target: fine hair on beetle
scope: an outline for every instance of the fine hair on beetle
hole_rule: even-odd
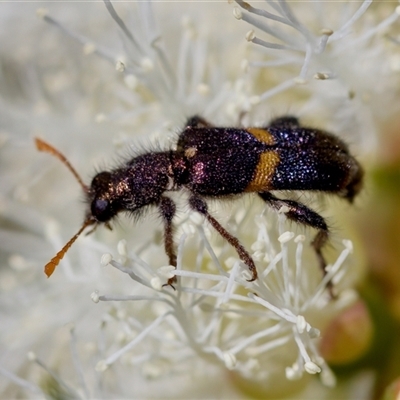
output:
[[[53,155],[62,161],[74,175],[82,187],[88,205],[82,228],[45,267],[46,276],[50,276],[62,258],[83,230],[90,226],[94,229],[101,224],[111,229],[110,222],[122,212],[139,219],[149,207],[157,208],[164,226],[164,246],[170,265],[176,267],[177,258],[174,236],[174,219],[177,209],[175,201],[168,196],[169,192],[185,191],[188,195],[187,204],[190,210],[200,213],[216,232],[234,248],[242,262],[247,266],[251,275],[250,282],[256,280],[258,275],[254,260],[238,238],[230,233],[208,210],[209,200],[236,199],[251,192],[276,212],[281,212],[291,221],[317,231],[311,245],[315,252],[321,271],[326,275],[326,262],[322,251],[328,242],[330,229],[322,216],[299,200],[283,197],[285,193],[310,192],[335,195],[352,203],[362,188],[364,172],[360,164],[350,153],[348,146],[340,139],[329,132],[301,125],[296,117],[288,115],[274,119],[265,127],[223,127],[215,126],[199,116],[190,117],[176,139],[176,143],[167,150],[154,146],[138,153],[113,169],[97,171],[89,185],[85,184],[65,156],[49,144],[40,139],[36,139],[37,148]],[[165,283],[172,287],[176,280],[174,276]],[[330,282],[327,287],[333,296],[333,288]]]

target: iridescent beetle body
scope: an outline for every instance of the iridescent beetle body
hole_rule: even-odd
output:
[[[176,210],[175,202],[165,193],[185,189],[190,193],[189,200],[190,207],[204,216],[207,220],[235,249],[252,274],[250,281],[257,279],[257,271],[251,256],[238,240],[217,222],[208,212],[207,199],[230,197],[247,193],[256,193],[267,204],[277,210],[282,210],[290,220],[317,229],[318,233],[312,243],[318,257],[321,267],[325,271],[326,263],[321,251],[328,239],[329,229],[324,219],[317,213],[298,201],[277,198],[271,191],[292,190],[319,191],[337,195],[351,202],[362,188],[363,170],[355,158],[350,154],[347,146],[335,136],[325,131],[301,126],[296,117],[286,116],[274,120],[265,128],[242,128],[214,127],[202,118],[195,116],[188,120],[178,139],[176,150],[144,153],[118,168],[97,173],[88,188],[83,184],[89,206],[83,227],[51,262],[51,273],[66,251],[85,227],[90,225],[107,224],[120,212],[134,213],[146,207],[158,207],[165,226],[165,248],[171,265],[176,266],[176,256],[173,235],[173,220]],[[60,153],[47,144],[53,151],[46,150],[65,159]],[[171,286],[175,278],[168,281]],[[70,169],[77,175],[70,165]]]

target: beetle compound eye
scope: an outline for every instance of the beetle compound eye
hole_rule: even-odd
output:
[[[110,203],[108,200],[102,199],[95,199],[92,203],[91,210],[93,217],[97,220],[103,222],[107,221],[112,217],[111,206],[110,208]]]
[[[106,211],[109,205],[109,201],[100,199],[97,199],[94,203],[94,211],[95,209],[96,213],[100,213],[100,214]]]

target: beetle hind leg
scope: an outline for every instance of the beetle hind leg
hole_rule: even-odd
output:
[[[284,213],[288,219],[297,223],[304,225],[309,226],[318,230],[317,234],[311,243],[311,245],[316,253],[319,265],[325,277],[327,272],[326,269],[327,264],[322,252],[323,247],[326,245],[329,237],[329,229],[324,219],[317,213],[299,202],[292,200],[280,199],[267,192],[264,193],[259,193],[259,196],[269,205],[273,208],[278,211],[283,207],[287,207]],[[328,281],[327,287],[332,297],[336,297],[333,291],[333,285],[331,281]]]

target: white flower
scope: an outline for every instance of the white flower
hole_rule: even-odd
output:
[[[294,236],[293,232],[283,232],[276,242],[269,236],[266,226],[275,217],[271,215],[260,220],[260,215],[255,215],[259,230],[257,239],[252,246],[265,261],[258,263],[263,274],[254,284],[246,281],[250,276],[245,266],[240,266],[239,260],[232,255],[226,262],[232,267],[229,273],[225,272],[214,252],[215,247],[223,254],[232,251],[227,244],[220,248],[210,245],[203,224],[194,226],[193,240],[200,238],[196,248],[202,249],[191,269],[183,268],[182,261],[185,257],[187,234],[182,234],[179,245],[176,292],[153,282],[166,282],[170,275],[165,275],[164,268],[157,270],[133,253],[129,256],[124,248],[122,255],[124,264],[110,259],[109,254],[103,257],[108,262],[147,289],[143,292],[136,284],[132,289],[133,295],[95,295],[97,301],[145,303],[140,320],[140,327],[132,340],[100,362],[101,370],[123,357],[147,359],[156,365],[162,362],[171,365],[163,372],[169,375],[178,363],[183,365],[195,355],[233,371],[244,378],[273,385],[277,378],[300,379],[304,371],[313,374],[322,372],[323,382],[328,385],[334,385],[334,377],[325,362],[318,353],[316,341],[320,334],[319,329],[313,326],[306,320],[321,321],[334,315],[342,308],[354,300],[354,296],[342,296],[341,300],[331,304],[331,297],[326,291],[326,285],[329,279],[339,276],[342,266],[352,249],[348,243],[326,277],[321,281],[313,277],[321,273],[316,266],[303,265],[303,235]],[[122,318],[132,330],[131,315],[137,315],[141,307],[135,303]],[[146,339],[152,343],[143,354],[140,345]],[[294,262],[289,260],[289,253],[295,253]],[[248,224],[244,224],[240,226],[245,232]],[[182,226],[184,231],[191,230]],[[193,224],[189,220],[184,224]]]
[[[0,370],[8,379],[0,385],[2,397],[41,396],[85,398],[102,397],[243,397],[237,386],[250,393],[254,386],[260,395],[285,395],[297,388],[313,388],[310,376],[316,374],[327,387],[333,385],[336,379],[318,351],[318,337],[332,318],[354,299],[351,274],[350,242],[334,246],[339,254],[323,279],[307,239],[273,212],[264,215],[261,201],[233,203],[227,213],[211,204],[211,213],[251,250],[261,279],[250,283],[247,269],[234,250],[217,236],[197,214],[177,216],[178,265],[176,291],[163,285],[175,270],[166,264],[159,221],[150,217],[109,232],[99,229],[95,234],[79,238],[49,281],[45,281],[41,266],[78,230],[84,210],[77,200],[80,188],[53,158],[34,152],[33,136],[42,136],[63,152],[87,182],[93,174],[93,165],[108,168],[107,160],[139,140],[163,147],[173,142],[186,118],[197,112],[218,125],[265,122],[270,114],[294,107],[311,116],[316,103],[329,105],[320,120],[328,130],[339,121],[347,126],[373,108],[372,135],[379,119],[392,114],[396,106],[375,108],[372,102],[350,107],[349,115],[343,113],[342,99],[353,89],[356,94],[374,89],[372,97],[383,98],[372,83],[376,64],[364,66],[361,80],[350,67],[357,60],[372,59],[387,52],[381,41],[369,42],[379,22],[343,15],[345,21],[338,25],[345,32],[357,22],[358,30],[332,43],[335,33],[313,34],[302,25],[287,44],[283,39],[273,61],[252,61],[254,44],[241,41],[240,23],[230,16],[229,4],[154,4],[154,15],[151,2],[113,4],[105,0],[106,10],[102,4],[42,4],[50,10],[39,10],[39,15],[58,29],[33,18],[32,9],[2,4],[2,20],[12,22],[0,29],[2,43],[0,83],[1,204],[0,248],[5,256],[1,273],[1,348],[5,360]],[[308,81],[316,74],[333,84],[332,91],[306,82],[301,88],[308,96],[280,97],[281,91],[300,83],[296,77]],[[307,18],[307,27],[318,22],[318,14],[281,1],[277,11],[287,18]],[[279,68],[264,81],[247,69],[255,66]],[[386,94],[392,100],[398,93],[389,83],[393,74],[382,72]],[[331,278],[339,294],[338,300],[332,300],[325,286]],[[266,111],[266,99],[278,100],[273,110]],[[261,43],[252,32],[246,37],[255,43]],[[396,18],[389,16],[381,22],[387,26]],[[335,51],[344,58],[340,63],[332,55]],[[335,5],[320,3],[321,11]],[[184,197],[178,205],[185,212]],[[120,40],[113,37],[118,28]]]
[[[234,8],[234,16],[245,21],[257,29],[257,33],[253,30],[247,33],[246,39],[259,46],[264,57],[259,61],[249,61],[249,67],[261,68],[267,71],[263,86],[264,92],[259,94],[261,100],[273,97],[280,93],[287,94],[280,98],[287,103],[289,97],[297,92],[300,100],[297,109],[302,105],[300,113],[322,126],[358,143],[358,152],[376,152],[377,140],[383,121],[395,117],[398,112],[397,91],[392,89],[399,84],[396,44],[391,43],[391,30],[399,18],[400,9],[395,3],[380,5],[374,3],[375,13],[370,9],[372,1],[332,3],[311,2],[309,3],[284,1],[252,4],[239,0],[234,0],[240,7]]]

